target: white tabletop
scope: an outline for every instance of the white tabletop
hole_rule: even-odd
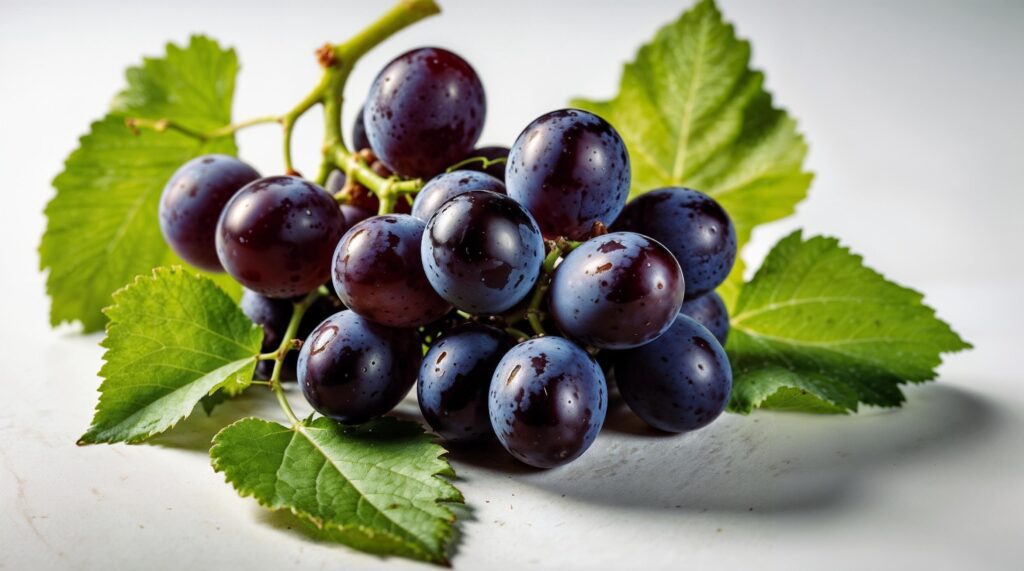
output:
[[[886,276],[918,289],[977,349],[949,357],[938,382],[910,389],[904,409],[831,417],[759,412],[747,417],[727,415],[706,430],[683,436],[654,436],[619,408],[592,449],[575,464],[547,472],[526,470],[499,453],[453,456],[465,499],[454,566],[459,569],[712,568],[719,569],[1018,568],[1024,555],[1024,395],[1018,358],[1022,353],[1024,197],[1024,72],[1024,5],[1019,2],[850,2],[722,0],[724,12],[754,44],[756,64],[767,71],[769,89],[797,118],[811,145],[809,165],[817,174],[810,197],[791,219],[758,232],[746,258],[756,263],[777,237],[796,227],[838,236]],[[253,394],[207,418],[201,413],[152,445],[75,447],[95,405],[100,336],[47,327],[48,304],[35,250],[45,222],[41,212],[64,158],[122,84],[122,68],[200,30],[238,48],[243,64],[237,92],[236,118],[280,112],[306,92],[318,74],[311,51],[325,40],[345,38],[381,8],[368,2],[319,2],[315,12],[264,0],[236,6],[192,0],[148,4],[118,1],[0,3],[0,222],[4,264],[0,340],[5,405],[0,407],[0,569],[332,569],[424,567],[404,560],[383,560],[309,539],[290,527],[292,522],[240,497],[210,467],[206,451],[211,434],[230,420],[262,410],[277,419],[273,404]],[[447,14],[406,31],[371,54],[351,79],[349,94],[358,102],[377,68],[405,48],[432,43],[457,50],[478,68],[488,89],[489,113],[485,142],[508,143],[529,120],[577,95],[608,96],[615,90],[622,62],[663,23],[679,14],[684,2],[481,2],[441,0]],[[243,156],[267,172],[280,168],[277,131],[258,128],[239,137]],[[296,133],[300,171],[315,166],[320,123],[310,119]],[[399,412],[415,415],[411,400]]]

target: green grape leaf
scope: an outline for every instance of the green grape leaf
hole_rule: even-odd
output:
[[[386,417],[358,426],[344,426],[322,417],[291,428],[257,418],[246,418],[226,427],[215,438],[210,452],[214,469],[224,474],[241,496],[253,496],[259,503],[273,510],[288,510],[324,531],[325,537],[364,551],[447,564],[447,549],[453,536],[454,514],[445,503],[462,503],[462,494],[443,477],[455,476],[450,464],[441,456],[445,452],[418,424]]]
[[[169,429],[192,412],[204,397],[219,390],[236,393],[250,385],[264,331],[249,320],[230,297],[211,280],[178,268],[157,268],[150,276],[140,276],[131,284],[113,294],[114,305],[104,310],[110,319],[102,345],[105,350],[99,401],[91,426],[78,444],[125,442],[136,443]]]
[[[774,106],[770,95],[765,91],[763,74],[750,68],[750,44],[738,37],[711,0],[704,0],[662,29],[624,68],[618,94],[609,101],[574,100],[571,105],[597,113],[613,124],[621,134],[630,153],[632,169],[631,197],[666,186],[687,186],[711,194],[728,211],[735,225],[740,248],[747,243],[754,227],[789,216],[806,196],[813,175],[802,168],[808,147],[797,130],[795,121],[784,111]],[[732,308],[744,273],[742,264],[737,264],[720,293]]]
[[[182,263],[164,243],[157,219],[158,200],[164,185],[176,169],[187,160],[206,153],[236,154],[233,136],[203,141],[172,131],[158,133],[144,130],[135,135],[125,124],[125,118],[169,119],[201,132],[230,123],[230,111],[238,65],[234,50],[225,50],[212,40],[196,35],[185,48],[169,44],[164,58],[146,58],[140,66],[127,70],[127,87],[115,99],[110,113],[92,125],[53,183],[57,193],[46,208],[47,228],[39,247],[41,268],[49,271],[46,288],[52,299],[50,320],[53,325],[79,320],[86,332],[102,329],[106,321],[101,310],[109,304],[111,293],[138,275],[145,274],[155,267]],[[214,278],[237,297],[241,290],[224,275]]]
[[[862,258],[841,246],[835,238],[815,237],[804,240],[799,230],[778,242],[756,274],[741,290],[733,314],[727,349],[733,367],[734,381],[730,410],[747,414],[755,407],[834,413],[856,411],[860,403],[883,407],[897,407],[905,400],[899,385],[933,380],[942,355],[971,347],[924,303],[922,294],[891,282],[863,264]]]

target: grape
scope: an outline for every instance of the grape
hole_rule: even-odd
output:
[[[584,344],[610,349],[624,349],[642,345],[655,339],[667,330],[682,306],[685,288],[683,274],[672,255],[664,246],[642,235],[630,232],[616,232],[588,240],[567,255],[556,269],[551,285],[549,306],[551,314],[559,329],[567,336]]]
[[[451,310],[451,305],[435,293],[425,275],[420,255],[420,246],[425,225],[423,221],[408,215],[396,214],[372,217],[352,227],[341,240],[334,254],[333,277],[335,288],[344,304],[363,317],[380,324],[395,327],[418,327],[439,319]]]
[[[488,392],[492,376],[500,360],[515,345],[515,341],[502,330],[477,323],[468,323],[448,331],[430,347],[420,367],[417,388],[419,405],[424,418],[437,434],[449,441],[476,441],[493,434],[488,413]]]
[[[332,170],[329,174],[325,182],[324,188],[328,193],[333,195],[340,191],[344,187],[346,180],[345,174],[340,170]]]
[[[491,175],[504,183],[505,180],[506,162],[499,163],[484,167],[482,162],[478,161],[474,161],[461,166],[460,169],[482,172]],[[499,146],[488,146],[484,147],[479,147],[471,151],[463,160],[479,157],[483,157],[492,160],[502,158],[507,159],[510,151],[509,147]]]
[[[693,299],[713,290],[724,281],[732,269],[737,254],[737,241],[734,227],[727,213],[713,198],[697,191],[685,188],[664,188],[648,192],[631,201],[614,225],[613,230],[634,231],[651,237],[665,245],[677,259],[686,278],[686,299]]]
[[[365,103],[360,109],[356,117],[352,130],[352,138],[351,142],[353,151],[359,151],[363,149],[370,148],[370,144],[366,134],[364,119]]]
[[[732,371],[727,355],[712,333],[691,318],[681,314],[665,334],[650,344],[619,353],[615,362],[615,373],[619,390],[628,407],[647,423],[656,428],[668,432],[692,431],[706,426],[720,415],[728,402],[732,384]]]
[[[505,185],[499,180],[485,173],[467,170],[458,170],[441,174],[433,178],[425,184],[418,194],[412,206],[412,215],[426,222],[430,217],[444,202],[457,195],[473,190],[488,190],[502,194],[506,194]]]
[[[391,328],[374,323],[361,317],[352,311],[346,310],[335,314],[317,326],[305,341],[299,354],[297,369],[299,384],[307,401],[320,414],[345,424],[358,424],[374,419],[392,410],[402,399],[414,384],[422,355],[422,347],[415,330]]]
[[[249,289],[273,298],[290,298],[305,294],[319,287],[329,279],[333,250],[346,229],[345,219],[332,197],[321,188],[300,178],[288,176],[273,176],[260,179],[245,186],[234,195],[224,209],[216,227],[217,255],[230,276]]]
[[[293,312],[293,300],[273,299],[243,288],[240,306],[244,314],[263,328],[264,334],[261,352],[267,353],[277,350],[285,333]],[[339,300],[333,297],[323,296],[314,301],[307,310],[300,323],[296,338],[304,338],[323,320],[344,308]],[[283,381],[296,380],[296,371],[297,353],[289,352],[284,359],[281,377]],[[257,363],[255,374],[256,378],[265,380],[270,378],[275,362],[271,360],[262,360]]]
[[[431,177],[462,158],[472,149],[482,130],[486,109],[484,90],[477,74],[469,64],[454,53],[438,48],[420,48],[403,54],[388,64],[375,79],[368,96],[364,112],[364,122],[370,146],[383,163],[398,174],[409,177]]]
[[[537,280],[544,255],[543,241],[534,218],[519,204],[507,196],[488,191],[470,191],[445,202],[428,222],[422,241],[421,254],[429,282],[438,293],[457,308],[475,314],[496,314],[513,307],[527,295]]]
[[[233,157],[213,154],[195,158],[178,168],[164,188],[159,205],[159,218],[161,230],[166,241],[173,251],[185,261],[199,268],[211,271],[224,271],[217,255],[215,241],[215,228],[224,206],[239,189],[260,177],[257,171],[245,163]]]
[[[597,116],[582,110],[566,109],[551,112],[536,119],[520,134],[509,153],[506,171],[506,183],[510,196],[524,205],[536,217],[545,238],[562,236],[577,239],[589,232],[596,221],[608,225],[620,214],[627,198],[630,182],[630,164],[625,144],[612,126]]]
[[[340,204],[340,209],[349,227],[351,227],[363,221],[376,215],[376,211],[369,211],[354,205],[348,204]]]
[[[503,357],[494,373],[490,386],[488,404],[491,424],[501,444],[517,459],[534,467],[549,468],[570,462],[581,455],[592,444],[604,421],[607,410],[607,389],[604,375],[595,360],[573,343],[561,337],[543,337],[519,343]]]
[[[730,326],[728,313],[722,298],[715,292],[710,292],[691,300],[685,301],[681,309],[682,313],[693,319],[708,329],[724,347],[726,342]]]

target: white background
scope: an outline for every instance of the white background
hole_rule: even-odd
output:
[[[747,258],[756,262],[777,237],[795,227],[836,235],[887,276],[926,292],[928,302],[977,348],[948,358],[937,383],[911,389],[906,408],[838,418],[762,413],[746,417],[728,415],[708,429],[689,436],[652,437],[624,414],[613,414],[597,445],[578,462],[553,472],[527,472],[499,455],[455,458],[466,501],[455,568],[732,568],[1018,568],[1024,555],[1023,393],[1020,373],[1024,223],[1024,2],[722,0],[725,14],[754,45],[754,59],[780,104],[792,111],[811,144],[809,167],[817,173],[810,196],[793,218],[757,233]],[[134,569],[197,568],[241,569],[418,567],[311,541],[248,499],[239,498],[210,467],[204,446],[220,424],[266,405],[255,396],[210,418],[190,421],[154,446],[73,446],[91,417],[100,360],[99,336],[79,336],[71,326],[51,331],[35,249],[44,227],[43,206],[52,194],[50,181],[91,121],[101,116],[128,66],[200,31],[238,49],[243,65],[236,96],[236,118],[282,112],[306,92],[319,74],[311,52],[324,41],[345,39],[385,7],[375,2],[0,1],[0,227],[2,238],[0,461],[0,568]],[[622,63],[664,23],[678,16],[688,2],[481,2],[441,0],[447,12],[393,38],[368,56],[349,81],[351,101],[359,101],[376,71],[396,53],[422,44],[442,45],[463,54],[481,73],[488,93],[489,115],[483,142],[508,144],[528,121],[578,95],[605,97],[614,93]],[[268,173],[280,169],[278,132],[264,126],[240,135],[242,155]],[[320,120],[310,117],[296,133],[300,171],[315,169]]]

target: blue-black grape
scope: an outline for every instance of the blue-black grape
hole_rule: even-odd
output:
[[[299,354],[297,369],[299,384],[307,401],[320,414],[346,424],[356,424],[368,421],[387,413],[399,403],[415,382],[422,355],[422,346],[415,330],[386,327],[372,322],[347,309],[335,314],[316,327],[305,341]]]
[[[515,345],[515,341],[502,330],[477,323],[466,323],[448,331],[431,345],[420,367],[417,388],[419,405],[424,418],[437,434],[449,441],[464,442],[481,440],[493,434],[488,413],[488,393],[492,376],[500,360]]]
[[[216,243],[218,258],[227,272],[242,285],[265,296],[276,298],[291,298],[305,294],[321,286],[330,278],[332,255],[335,247],[347,228],[344,217],[334,200],[323,188],[299,178],[288,176],[273,176],[257,180],[240,189],[226,205],[216,226]]]
[[[713,198],[692,189],[674,187],[650,191],[636,198],[629,203],[613,226],[613,230],[632,231],[649,236],[665,245],[677,259],[686,277],[686,298],[692,299],[713,290],[724,281],[732,269],[737,253],[737,239],[733,224],[727,213]]]
[[[510,196],[524,205],[533,214],[546,238],[562,236],[576,239],[588,233],[597,221],[609,226],[622,210],[628,196],[630,181],[630,162],[624,142],[612,126],[598,116],[582,110],[567,109],[550,112],[536,119],[520,134],[509,153],[505,180]]]
[[[709,292],[699,297],[685,302],[680,311],[710,330],[718,341],[724,346],[727,340],[730,324],[728,312],[722,299],[716,292]]]
[[[497,314],[509,309],[525,298],[537,280],[544,255],[544,243],[535,220],[522,206],[507,196],[488,191],[471,191],[455,197],[444,203],[428,222],[422,241],[421,254],[427,277],[434,289],[457,308],[475,314]]]
[[[451,305],[435,292],[426,278],[421,259],[420,250],[425,223],[411,215],[394,214],[371,217],[352,227],[339,242],[334,255],[333,282],[338,295],[346,306],[363,317],[380,324],[395,327],[418,327],[435,321],[451,311]]]
[[[505,185],[499,180],[487,174],[469,170],[458,170],[438,175],[427,182],[417,195],[412,206],[412,215],[426,222],[442,204],[455,196],[473,190],[487,190],[506,195]]]
[[[482,172],[490,175],[500,180],[504,183],[507,159],[510,151],[509,147],[499,146],[487,146],[483,147],[479,147],[471,151],[463,160],[481,157],[491,160],[500,159],[506,159],[506,162],[495,163],[485,167],[483,161],[476,161],[467,163],[461,166],[460,169]]]
[[[167,243],[176,254],[193,266],[210,271],[224,271],[217,255],[215,237],[216,224],[226,204],[239,189],[260,177],[259,173],[249,165],[233,157],[214,154],[195,158],[178,168],[164,188],[159,205],[159,220],[161,230]]]
[[[364,113],[365,130],[372,149],[379,159],[393,171],[407,177],[431,177],[464,157],[474,146],[482,130],[486,112],[484,89],[474,69],[458,55],[443,49],[428,47],[409,51],[389,63],[376,78],[367,97]]]
[[[590,239],[569,253],[557,267],[552,280],[549,301],[550,312],[559,329],[567,336],[584,344],[607,349],[622,349],[640,346],[657,338],[669,328],[682,305],[685,291],[684,276],[671,253],[661,244],[642,235],[630,232],[617,232]]]
[[[711,332],[689,317],[680,314],[666,333],[656,340],[641,347],[618,353],[615,360],[615,375],[619,391],[629,408],[647,423],[658,429],[669,432],[684,432],[702,428],[717,418],[727,406],[732,386],[732,373],[730,363],[724,349]]]
[[[370,143],[366,133],[364,120],[365,104],[359,108],[360,109],[356,117],[352,130],[351,149],[354,151],[370,148]]]
[[[266,353],[277,350],[285,333],[293,312],[293,300],[269,298],[247,289],[243,288],[240,306],[244,314],[263,328],[264,336],[261,351]],[[332,296],[322,296],[312,303],[302,318],[296,336],[301,339],[306,337],[312,329],[328,317],[344,308],[339,300]],[[296,380],[297,353],[293,351],[287,354],[282,365],[281,380],[286,381]],[[270,378],[274,365],[273,360],[262,360],[257,363],[255,374],[256,378],[265,380]]]
[[[574,343],[559,337],[542,337],[519,343],[503,357],[494,373],[490,386],[488,404],[491,424],[501,444],[517,459],[534,467],[549,468],[568,463],[582,455],[593,442],[603,424],[607,410],[607,386],[601,368],[594,359]]]

